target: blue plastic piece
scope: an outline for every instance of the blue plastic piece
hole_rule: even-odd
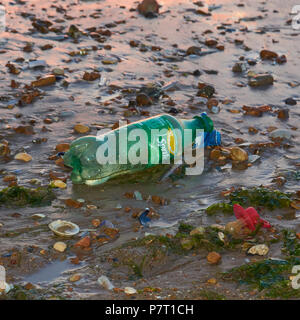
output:
[[[150,211],[147,207],[144,212],[139,216],[139,220],[141,224],[141,225],[145,226],[149,226],[147,225],[149,224],[151,220],[147,215],[148,215]]]

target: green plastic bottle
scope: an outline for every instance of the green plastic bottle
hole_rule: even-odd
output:
[[[97,185],[119,175],[125,174],[147,169],[158,164],[166,163],[174,161],[174,157],[185,148],[184,141],[184,129],[191,129],[192,135],[191,143],[194,143],[196,138],[196,129],[202,129],[207,133],[215,132],[212,121],[204,112],[200,116],[196,116],[190,120],[177,119],[171,115],[165,114],[152,117],[117,128],[99,136],[87,136],[79,138],[72,142],[70,149],[63,157],[65,165],[73,168],[71,178],[73,183],[84,183],[88,185]],[[146,160],[142,163],[134,163],[134,161],[129,161],[130,155],[135,154],[135,148],[139,140],[144,149],[136,152],[139,156],[143,155]],[[146,144],[142,144],[142,139],[130,140],[131,133],[135,133],[134,129],[141,129],[148,138]],[[125,144],[124,136],[128,138]],[[110,138],[113,144],[108,143]],[[104,161],[109,161],[106,165]],[[112,137],[115,137],[115,141]]]

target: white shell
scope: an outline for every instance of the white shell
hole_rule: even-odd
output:
[[[225,236],[223,232],[218,232],[218,238],[223,242],[224,242]]]
[[[248,251],[249,254],[255,255],[255,254],[263,256],[267,254],[269,251],[269,249],[267,245],[263,244],[259,245],[256,245],[250,248]]]
[[[57,220],[52,222],[48,225],[51,231],[55,234],[62,237],[71,237],[79,233],[80,229],[77,225],[71,222],[63,220]],[[62,227],[69,227],[69,230],[61,231],[58,229]]]
[[[124,290],[125,293],[129,295],[134,294],[138,293],[137,292],[137,290],[131,287],[125,287]]]

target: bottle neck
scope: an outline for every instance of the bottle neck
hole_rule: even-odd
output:
[[[200,116],[196,116],[189,120],[181,119],[180,120],[182,124],[184,129],[194,129],[192,130],[198,129],[202,129],[206,132],[210,132],[214,129],[213,122],[206,114],[204,111]]]

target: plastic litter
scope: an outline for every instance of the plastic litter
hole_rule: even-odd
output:
[[[241,206],[238,204],[234,204],[233,209],[235,215],[237,219],[242,221],[243,222],[245,227],[249,228],[253,232],[256,228],[257,224],[261,223],[263,228],[269,228],[271,227],[270,223],[262,219],[254,208],[252,207],[245,209]]]
[[[192,129],[192,145],[196,142],[197,147],[201,146],[201,139],[196,136],[196,129],[203,129],[206,134],[204,137],[204,146],[221,144],[221,137],[220,133],[214,130],[213,122],[204,111],[200,116],[196,116],[190,120],[181,119],[179,120],[168,114],[159,115],[121,127],[99,136],[87,136],[79,138],[71,143],[70,150],[66,152],[63,158],[65,165],[73,168],[71,178],[73,183],[84,183],[88,185],[97,185],[103,183],[112,178],[125,173],[141,171],[159,164],[168,163],[172,163],[176,155],[189,146],[183,145],[184,129]],[[119,143],[121,133],[129,135],[134,129],[143,129],[147,136],[148,145],[147,146],[148,151],[146,163],[130,163],[128,155],[129,151],[137,142],[128,139],[127,143]],[[103,154],[99,154],[99,149],[105,142],[107,151],[113,149],[111,152],[115,154],[115,163],[102,164],[99,159],[102,161]],[[109,145],[108,141],[115,141],[113,148],[109,149]],[[156,134],[153,138],[153,129],[157,129]],[[162,133],[162,128],[167,130]],[[122,163],[119,159],[122,158]]]
[[[107,290],[111,290],[110,291],[114,289],[114,286],[109,279],[105,276],[100,276],[102,277],[99,277],[97,281],[101,286]]]
[[[140,225],[147,226],[148,226],[151,220],[148,216],[149,212],[150,212],[149,208],[146,208],[145,211],[140,214],[139,218],[138,218],[140,223],[142,224]]]

